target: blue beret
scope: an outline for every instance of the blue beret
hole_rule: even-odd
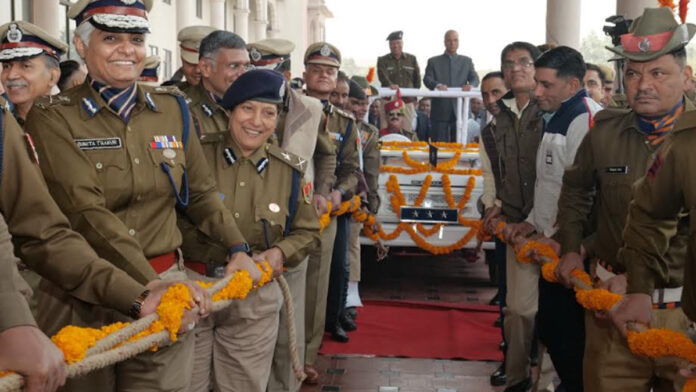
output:
[[[239,104],[246,101],[252,100],[278,104],[283,102],[285,91],[285,79],[283,75],[276,71],[265,69],[256,69],[246,72],[238,77],[232,85],[227,90],[222,100],[221,106],[228,110],[232,110]]]

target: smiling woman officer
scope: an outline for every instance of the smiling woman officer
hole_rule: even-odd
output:
[[[225,205],[234,215],[236,223],[249,243],[255,259],[268,261],[274,270],[274,276],[281,275],[284,266],[292,267],[300,263],[319,242],[319,223],[315,208],[311,205],[311,195],[303,180],[303,172],[307,164],[305,160],[283,150],[269,140],[276,128],[280,105],[283,101],[285,82],[283,75],[273,70],[258,69],[243,73],[226,91],[221,106],[229,112],[228,132],[223,142],[217,145],[215,153],[207,157]],[[266,392],[279,325],[279,316],[282,300],[278,284],[274,281],[251,294],[245,301],[237,301],[225,310],[202,322],[196,330],[196,356],[191,392],[208,392],[212,373],[216,391]],[[203,279],[218,267],[225,250],[199,232],[185,232],[183,249],[186,260],[186,266],[200,274],[191,278]]]
[[[247,252],[248,247],[231,214],[220,201],[197,138],[194,133],[189,111],[182,95],[175,88],[147,87],[135,83],[144,66],[146,33],[150,31],[147,14],[153,4],[151,0],[81,0],[69,8],[68,15],[76,20],[75,47],[88,67],[88,78],[84,83],[60,95],[39,99],[27,117],[26,129],[35,139],[42,170],[51,194],[76,231],[83,235],[98,254],[150,288],[160,286],[162,282],[187,279],[178,250],[182,237],[176,225],[175,205],[192,220],[202,232],[223,244],[226,249],[220,260],[229,272],[242,268],[247,269],[256,280],[261,275]],[[98,386],[101,391],[183,391],[188,388],[193,361],[193,334],[180,336],[179,342],[70,382],[67,391],[92,391]],[[104,309],[72,299],[55,286],[45,285],[39,293],[38,323],[50,334],[66,324],[97,326],[124,319]],[[183,332],[193,329],[199,316],[206,316],[211,300],[197,285],[188,283],[199,311],[188,311],[182,324]]]

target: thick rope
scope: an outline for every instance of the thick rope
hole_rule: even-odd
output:
[[[295,323],[295,312],[294,305],[292,301],[292,295],[288,284],[284,276],[280,275],[277,279],[283,295],[284,306],[286,307],[287,314],[286,321],[286,325],[288,336],[288,342],[293,370],[299,382],[302,383],[306,377],[303,366],[300,362],[297,344],[297,333]]]

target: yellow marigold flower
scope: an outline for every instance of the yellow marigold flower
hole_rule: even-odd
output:
[[[589,310],[608,311],[617,303],[622,299],[622,295],[611,292],[605,289],[593,289],[591,290],[576,290],[576,298],[579,304]]]
[[[157,313],[164,328],[170,332],[170,338],[173,342],[177,342],[177,334],[181,326],[182,318],[185,311],[191,309],[191,295],[187,285],[178,283],[169,287],[162,297],[160,303],[157,308]]]
[[[237,271],[233,277],[225,287],[212,296],[214,301],[219,301],[231,299],[245,299],[252,287],[252,279],[248,271],[243,270]]]

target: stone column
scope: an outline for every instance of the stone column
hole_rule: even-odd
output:
[[[253,32],[253,37],[254,42],[257,41],[265,39],[267,35],[267,27],[268,25],[266,21],[262,21],[254,20],[255,21],[251,21],[251,29]]]
[[[195,5],[195,1],[187,0],[177,0],[177,32],[183,28],[194,24],[192,21],[196,14]]]
[[[249,26],[248,22],[250,10],[248,9],[234,9],[234,32],[244,39],[246,41],[248,41],[249,35]]]
[[[658,7],[658,2],[651,0],[617,0],[617,14],[621,15],[625,15],[629,19],[634,19],[642,15],[644,8],[650,7],[653,8]],[[675,1],[675,5],[679,3],[678,1]]]
[[[555,44],[568,46],[576,49],[580,49],[580,26],[579,26],[581,10],[581,4],[580,0],[547,0],[546,31],[546,42]]]
[[[225,30],[225,0],[211,0],[210,2],[211,22],[211,26],[217,29],[221,30]]]
[[[66,14],[62,10],[63,6],[59,4],[58,0],[53,1],[32,1],[32,9],[33,23],[47,32],[54,37],[61,37],[60,24],[60,18]]]

